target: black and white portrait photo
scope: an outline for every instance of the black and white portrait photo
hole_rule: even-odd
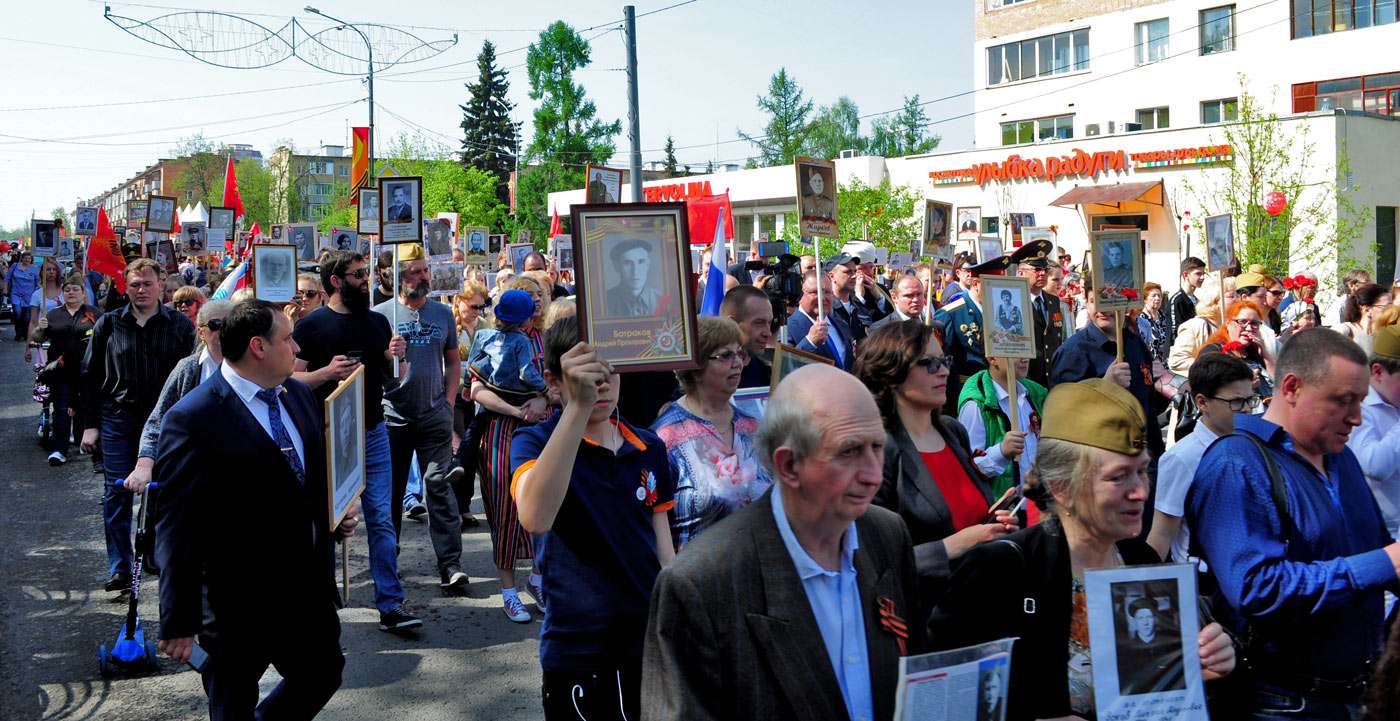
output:
[[[655,242],[639,238],[616,237],[604,239],[603,252],[607,262],[603,270],[603,277],[606,288],[606,314],[611,317],[626,317],[649,316],[657,314],[659,301],[662,295],[660,290],[659,265],[655,260],[659,248]]]
[[[524,271],[524,265],[526,257],[534,250],[533,244],[526,242],[519,242],[508,245],[508,253],[511,269],[518,274]]]
[[[446,219],[437,218],[425,221],[425,239],[429,257],[433,259],[444,259],[451,258],[454,245],[454,238],[450,221]]]
[[[570,270],[574,269],[574,249],[572,243],[560,245],[557,251],[557,268],[560,270]]]
[[[311,223],[287,224],[284,234],[283,242],[289,243],[297,248],[297,260],[314,261],[317,253],[317,233],[315,225]]]
[[[446,262],[433,262],[429,264],[430,276],[430,288],[429,295],[433,297],[450,297],[461,293],[463,289],[465,263],[449,261]]]
[[[981,218],[980,207],[962,207],[957,210],[958,236],[960,240],[976,240],[981,233]]]
[[[202,256],[208,254],[208,245],[207,224],[200,222],[182,223],[181,238],[183,252],[187,255]]]
[[[1012,289],[999,289],[997,293],[995,308],[996,321],[999,329],[1013,335],[1025,335],[1024,319],[1021,313],[1020,305],[1016,300]]]
[[[1185,676],[1181,630],[1178,617],[1179,603],[1176,583],[1169,581],[1113,582],[1110,587],[1113,602],[1119,686],[1123,696],[1185,689]]]
[[[273,241],[282,241],[285,231],[285,226],[282,224],[276,224],[272,226],[270,236]]]
[[[177,198],[169,196],[151,195],[148,199],[148,207],[145,230],[166,233],[172,232]]]
[[[1104,242],[1102,257],[1102,279],[1105,284],[1121,288],[1134,288],[1133,254],[1130,240],[1116,240]]]
[[[74,234],[82,236],[91,236],[96,234],[98,209],[94,207],[80,207],[76,209],[74,224]]]
[[[233,208],[221,207],[209,208],[208,242],[211,246],[220,247],[234,237],[235,227],[235,216],[236,212]]]
[[[1205,217],[1204,224],[1205,241],[1207,248],[1207,266],[1210,271],[1226,270],[1235,266],[1235,258],[1233,236],[1232,217],[1229,213]]]
[[[381,240],[386,243],[417,242],[422,241],[423,231],[421,197],[422,179],[417,177],[380,178],[380,230]]]
[[[50,220],[32,220],[33,255],[37,257],[45,257],[54,256],[58,253],[57,232],[54,222]]]
[[[978,666],[977,721],[1002,721],[1005,717],[1009,670],[1009,660],[1005,655],[983,660]]]
[[[358,235],[353,229],[344,227],[333,227],[330,229],[329,242],[329,246],[331,250],[341,251],[358,252],[359,248]]]
[[[506,243],[506,234],[489,234],[487,240],[487,254],[493,256],[498,255]]]
[[[253,246],[254,285],[255,297],[259,299],[274,302],[290,302],[296,292],[296,266],[297,248],[289,245],[258,244]]]
[[[461,233],[465,234],[466,242],[465,254],[471,256],[479,256],[486,255],[488,251],[488,229],[483,227],[468,227],[461,230]]]
[[[925,206],[925,211],[923,243],[925,249],[933,245],[942,245],[948,242],[950,216],[952,209],[950,204],[927,200]]]
[[[379,191],[374,189],[360,189],[358,200],[358,214],[357,229],[359,233],[370,234],[377,234],[379,230]]]
[[[177,253],[173,242],[169,237],[158,241],[154,246],[154,260],[166,273],[177,272],[179,266]]]

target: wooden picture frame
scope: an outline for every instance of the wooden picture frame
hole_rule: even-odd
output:
[[[624,202],[621,193],[623,171],[619,169],[588,164],[585,173],[585,204],[603,204]]]
[[[777,343],[774,350],[769,389],[776,389],[783,378],[803,366],[814,364],[822,364],[835,366],[833,359],[800,349],[795,346],[782,343]]]
[[[324,401],[328,528],[333,531],[343,521],[354,501],[365,488],[364,366],[360,364]]]
[[[422,178],[418,176],[379,177],[379,235],[381,244],[421,243],[423,239]]]
[[[696,314],[686,210],[683,202],[573,205],[573,255],[580,340],[592,343],[596,352],[620,371],[693,369],[699,365]]]
[[[284,303],[291,302],[296,292],[297,263],[297,246],[288,244],[254,244],[251,249],[252,253],[252,282],[255,298],[276,303]]]
[[[1144,264],[1140,231],[1135,228],[1130,230],[1102,230],[1091,233],[1090,248],[1094,303],[1099,312],[1125,311],[1141,308],[1143,304]]]
[[[357,203],[357,231],[362,234],[379,234],[379,215],[380,195],[377,189],[364,188],[359,191]]]
[[[985,357],[1019,358],[1034,359],[1037,355],[1029,279],[1017,276],[981,276],[981,294],[985,327],[983,334]]]
[[[167,233],[173,232],[175,214],[177,206],[177,198],[173,196],[151,195],[147,198],[147,212],[144,219],[145,223],[144,229],[148,231]]]
[[[800,235],[804,237],[822,237],[839,238],[837,200],[837,186],[834,163],[817,158],[799,156],[794,159],[794,166]]]

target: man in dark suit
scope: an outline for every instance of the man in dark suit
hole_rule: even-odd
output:
[[[802,287],[803,292],[796,311],[787,319],[788,343],[800,349],[832,359],[838,367],[849,371],[854,363],[854,346],[851,328],[839,317],[831,313],[833,297],[831,284],[825,274],[819,277],[814,270],[805,275]],[[817,285],[820,281],[823,285],[819,311],[818,307]]]
[[[163,571],[160,585],[161,651],[177,662],[189,661],[196,640],[209,656],[202,672],[212,720],[264,718],[311,719],[338,689],[345,660],[340,650],[333,554],[334,537],[351,534],[356,524],[354,504],[336,530],[329,527],[322,415],[309,387],[290,378],[297,350],[290,320],[272,303],[252,300],[232,308],[221,333],[225,360],[219,372],[174,405],[163,419],[154,476],[162,483],[155,550]],[[284,679],[258,704],[258,682],[270,663]],[[226,524],[232,518],[258,518],[256,533],[230,534]]]
[[[386,210],[386,219],[390,222],[411,222],[414,217],[414,210],[410,203],[409,192],[406,184],[393,187],[391,203]]]
[[[1041,239],[1025,244],[1010,257],[1012,263],[1018,264],[1018,275],[1029,280],[1037,357],[1030,361],[1027,378],[1043,386],[1048,387],[1050,360],[1065,338],[1065,320],[1059,299],[1051,293],[1045,292],[1050,262],[1050,253],[1053,247],[1049,240]]]
[[[896,514],[870,504],[881,480],[885,434],[873,397],[854,377],[823,365],[803,367],[784,379],[771,397],[757,437],[758,456],[776,481],[771,491],[695,539],[657,579],[652,596],[643,661],[642,717],[655,720],[756,719],[802,719],[809,721],[891,718],[900,656],[918,652],[914,557],[908,533]]]

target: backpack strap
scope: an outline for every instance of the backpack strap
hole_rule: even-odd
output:
[[[1271,496],[1280,520],[1286,546],[1288,542],[1287,538],[1293,525],[1288,508],[1285,484],[1281,471],[1271,451],[1260,438],[1251,433],[1237,431],[1230,435],[1247,439],[1257,448],[1263,458],[1271,485]]]

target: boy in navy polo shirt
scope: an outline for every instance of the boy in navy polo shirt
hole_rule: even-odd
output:
[[[560,396],[564,409],[545,422],[516,430],[511,443],[512,489],[523,528],[538,536],[536,552],[547,600],[540,644],[545,719],[639,719],[642,650],[652,588],[661,567],[675,557],[666,511],[673,507],[674,483],[664,444],[647,429],[633,427],[615,415],[620,376],[586,344],[579,343],[576,318],[559,318],[545,333],[545,379]]]

